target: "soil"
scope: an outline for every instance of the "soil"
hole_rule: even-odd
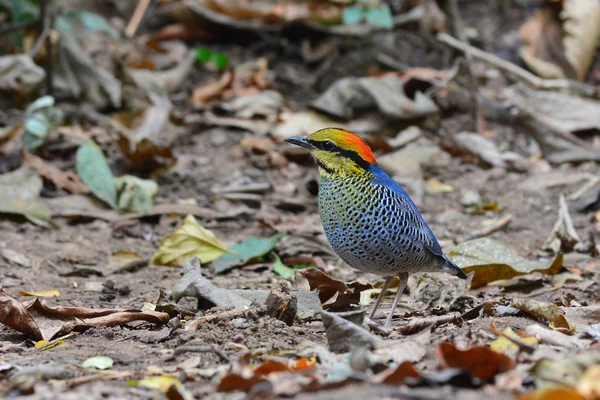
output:
[[[190,393],[197,398],[216,399],[246,398],[244,393],[215,393],[216,377],[244,354],[297,354],[300,349],[327,344],[324,327],[319,318],[290,326],[266,315],[259,307],[242,313],[236,318],[207,323],[194,333],[178,328],[164,338],[161,334],[162,327],[140,322],[117,327],[89,329],[66,339],[63,344],[45,351],[36,350],[34,340],[0,325],[0,361],[22,367],[48,366],[29,399],[52,399],[157,398],[151,390],[126,385],[127,378],[111,381],[96,381],[64,387],[56,380],[81,376],[80,366],[89,356],[106,355],[114,360],[114,371],[141,373],[152,370],[178,374]],[[158,247],[160,239],[175,228],[182,219],[164,216],[140,219],[120,225],[100,220],[70,220],[57,218],[58,230],[48,230],[19,219],[0,219],[0,252],[9,249],[27,256],[32,262],[31,267],[25,267],[5,259],[0,262],[4,290],[21,301],[28,299],[17,294],[22,290],[60,290],[60,297],[45,300],[50,304],[105,308],[140,309],[145,302],[155,303],[161,290],[169,293],[181,276],[178,268],[145,265],[135,271],[107,276],[69,276],[77,265],[104,267],[111,253],[120,250],[133,251],[149,259]],[[241,178],[268,183],[275,188],[291,183],[297,187],[294,196],[305,206],[291,210],[281,206],[273,193],[268,193],[259,204],[246,204],[254,213],[223,220],[202,221],[203,225],[229,246],[251,236],[266,237],[276,233],[262,224],[258,216],[273,213],[282,220],[297,219],[316,231],[320,230],[314,190],[309,190],[317,179],[317,170],[311,162],[289,164],[283,167],[259,167],[265,160],[238,148],[239,142],[250,134],[231,128],[189,128],[190,134],[173,149],[186,168],[170,170],[159,177],[157,203],[194,199],[199,206],[215,207],[213,190]],[[484,221],[511,213],[512,221],[507,228],[489,235],[526,257],[536,259],[557,218],[559,193],[572,194],[585,182],[580,181],[532,192],[522,185],[536,174],[543,180],[544,172],[520,173],[468,163],[453,157],[446,167],[426,171],[426,175],[454,187],[451,193],[426,194],[420,207],[423,215],[447,253],[457,244],[461,236],[482,227]],[[500,18],[490,16],[486,5],[470,1],[463,14],[467,24],[478,28],[485,50],[501,53],[504,47],[514,46],[516,32],[529,13],[520,9]],[[472,345],[489,343],[491,317],[482,317],[460,324],[447,324],[433,330],[431,342],[452,340]],[[206,273],[215,286],[230,289],[271,289],[280,278],[270,270],[235,269],[224,275],[215,276],[207,268]],[[357,389],[365,397],[410,396],[414,398],[431,398],[430,389],[406,389],[403,395],[393,394],[380,387],[364,388],[350,385],[330,393],[300,394],[297,398],[356,398]],[[584,305],[599,302],[598,282],[584,289],[576,282],[534,297],[543,301],[571,298]],[[499,211],[476,215],[464,213],[460,200],[462,190],[478,189],[499,206]],[[380,277],[359,272],[336,260],[328,260],[327,275],[348,282],[357,280],[378,281]],[[497,285],[469,292],[478,301],[493,298],[510,299],[514,294]],[[444,132],[458,132],[473,123],[464,115],[444,115],[441,123]],[[172,358],[173,350],[183,346],[199,346],[211,344],[222,351],[229,361],[212,352],[185,353]],[[415,313],[415,306],[406,295],[396,314],[395,325],[409,321]],[[224,43],[222,48],[249,60],[276,50],[259,50],[252,54],[242,45]],[[522,329],[535,322],[527,318],[508,317],[496,322],[498,328]],[[434,372],[439,368],[435,347],[431,345],[417,369]],[[312,95],[301,88],[285,88],[298,109],[305,107]],[[484,391],[446,388],[444,398],[482,398]],[[592,228],[588,215],[572,213],[574,226],[583,238]],[[565,265],[584,268],[593,260],[590,255],[571,253],[566,256]],[[584,164],[563,169],[566,174],[597,173],[598,165]],[[288,62],[295,76],[311,75],[311,69],[299,62]],[[511,394],[488,386],[486,395],[495,398],[514,398]],[[86,291],[86,283],[108,283],[114,290]],[[185,381],[184,371],[190,364],[202,372]],[[419,311],[421,317],[443,312],[438,309],[426,308]],[[183,299],[179,305],[192,310],[197,306],[193,300]],[[453,305],[461,312],[473,307],[473,302]],[[392,299],[387,299],[377,317],[386,315]],[[427,136],[437,142],[443,141],[438,132],[427,132]],[[421,273],[411,277],[409,290],[413,291]],[[538,276],[542,287],[550,281],[550,277]],[[205,310],[204,315],[218,314],[223,309]],[[110,158],[111,165],[116,165],[125,161]],[[284,68],[284,61],[272,68]],[[498,132],[509,127],[498,125]],[[440,306],[447,311],[451,304]]]

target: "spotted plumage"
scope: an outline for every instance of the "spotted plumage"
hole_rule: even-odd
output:
[[[321,176],[318,203],[324,229],[332,247],[341,258],[353,268],[388,277],[369,316],[373,316],[393,278],[397,276],[401,281],[401,287],[395,299],[386,323],[390,322],[396,305],[406,282],[409,272],[448,272],[464,279],[466,275],[445,256],[435,236],[406,192],[378,166],[370,148],[359,136],[341,129],[328,128],[316,132],[307,137],[295,137],[287,139],[288,142],[308,148],[318,164]]]

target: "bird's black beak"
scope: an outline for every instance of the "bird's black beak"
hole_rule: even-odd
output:
[[[292,144],[312,150],[315,147],[307,141],[308,137],[306,136],[293,136],[283,140],[286,142]]]

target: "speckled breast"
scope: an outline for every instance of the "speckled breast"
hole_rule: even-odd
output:
[[[384,186],[372,183],[369,176],[352,176],[348,177],[322,177],[318,195],[319,210],[325,232],[333,248],[340,257],[352,267],[363,271],[381,275],[395,275],[400,272],[435,271],[437,265],[432,254],[425,249],[423,244],[427,243],[427,228],[418,215],[411,209],[411,205],[401,196]]]

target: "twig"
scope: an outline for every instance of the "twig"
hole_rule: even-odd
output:
[[[397,326],[393,327],[394,330],[404,335],[408,335],[416,333],[422,331],[428,327],[433,326],[434,328],[446,323],[458,323],[462,322],[462,318],[460,313],[456,312],[450,314],[439,316],[428,317],[422,318],[413,318],[407,325]]]
[[[536,349],[536,347],[520,339],[507,334],[499,330],[495,327],[493,317],[490,321],[490,329],[495,335],[504,337],[505,338],[513,343],[518,346],[520,351],[523,351],[528,354],[532,354]]]
[[[211,352],[217,355],[221,360],[225,362],[229,362],[229,358],[220,350],[212,346],[182,346],[175,349],[172,355],[164,361],[171,361],[175,359],[178,355],[186,353],[194,353],[207,352]]]
[[[600,178],[599,178],[595,176],[590,176],[589,180],[579,189],[575,192],[568,196],[568,200],[573,201],[577,200],[581,197],[586,193],[595,187],[596,185],[600,183]]]
[[[131,372],[114,372],[107,374],[99,374],[82,376],[70,379],[62,380],[49,380],[48,383],[55,386],[69,387],[69,388],[80,385],[93,382],[111,380],[131,377],[131,376],[135,375]]]
[[[130,38],[134,36],[152,0],[139,0],[138,4],[125,30],[126,37]]]
[[[512,215],[509,214],[503,217],[494,223],[494,224],[481,229],[475,230],[464,236],[464,241],[469,240],[487,236],[493,233],[503,229],[508,226],[512,219]]]
[[[48,10],[48,0],[42,0],[40,4],[40,17],[38,22],[41,33],[32,47],[29,53],[32,59],[36,56],[42,46],[47,40],[49,36],[51,30],[50,17]],[[47,56],[50,57],[50,54]]]
[[[576,81],[565,79],[543,79],[516,65],[499,57],[484,51],[459,40],[445,33],[441,33],[436,36],[439,41],[449,46],[460,50],[467,54],[484,61],[498,68],[511,73],[535,89],[548,90],[571,90],[582,96],[593,98],[600,98],[600,90],[592,86]]]

